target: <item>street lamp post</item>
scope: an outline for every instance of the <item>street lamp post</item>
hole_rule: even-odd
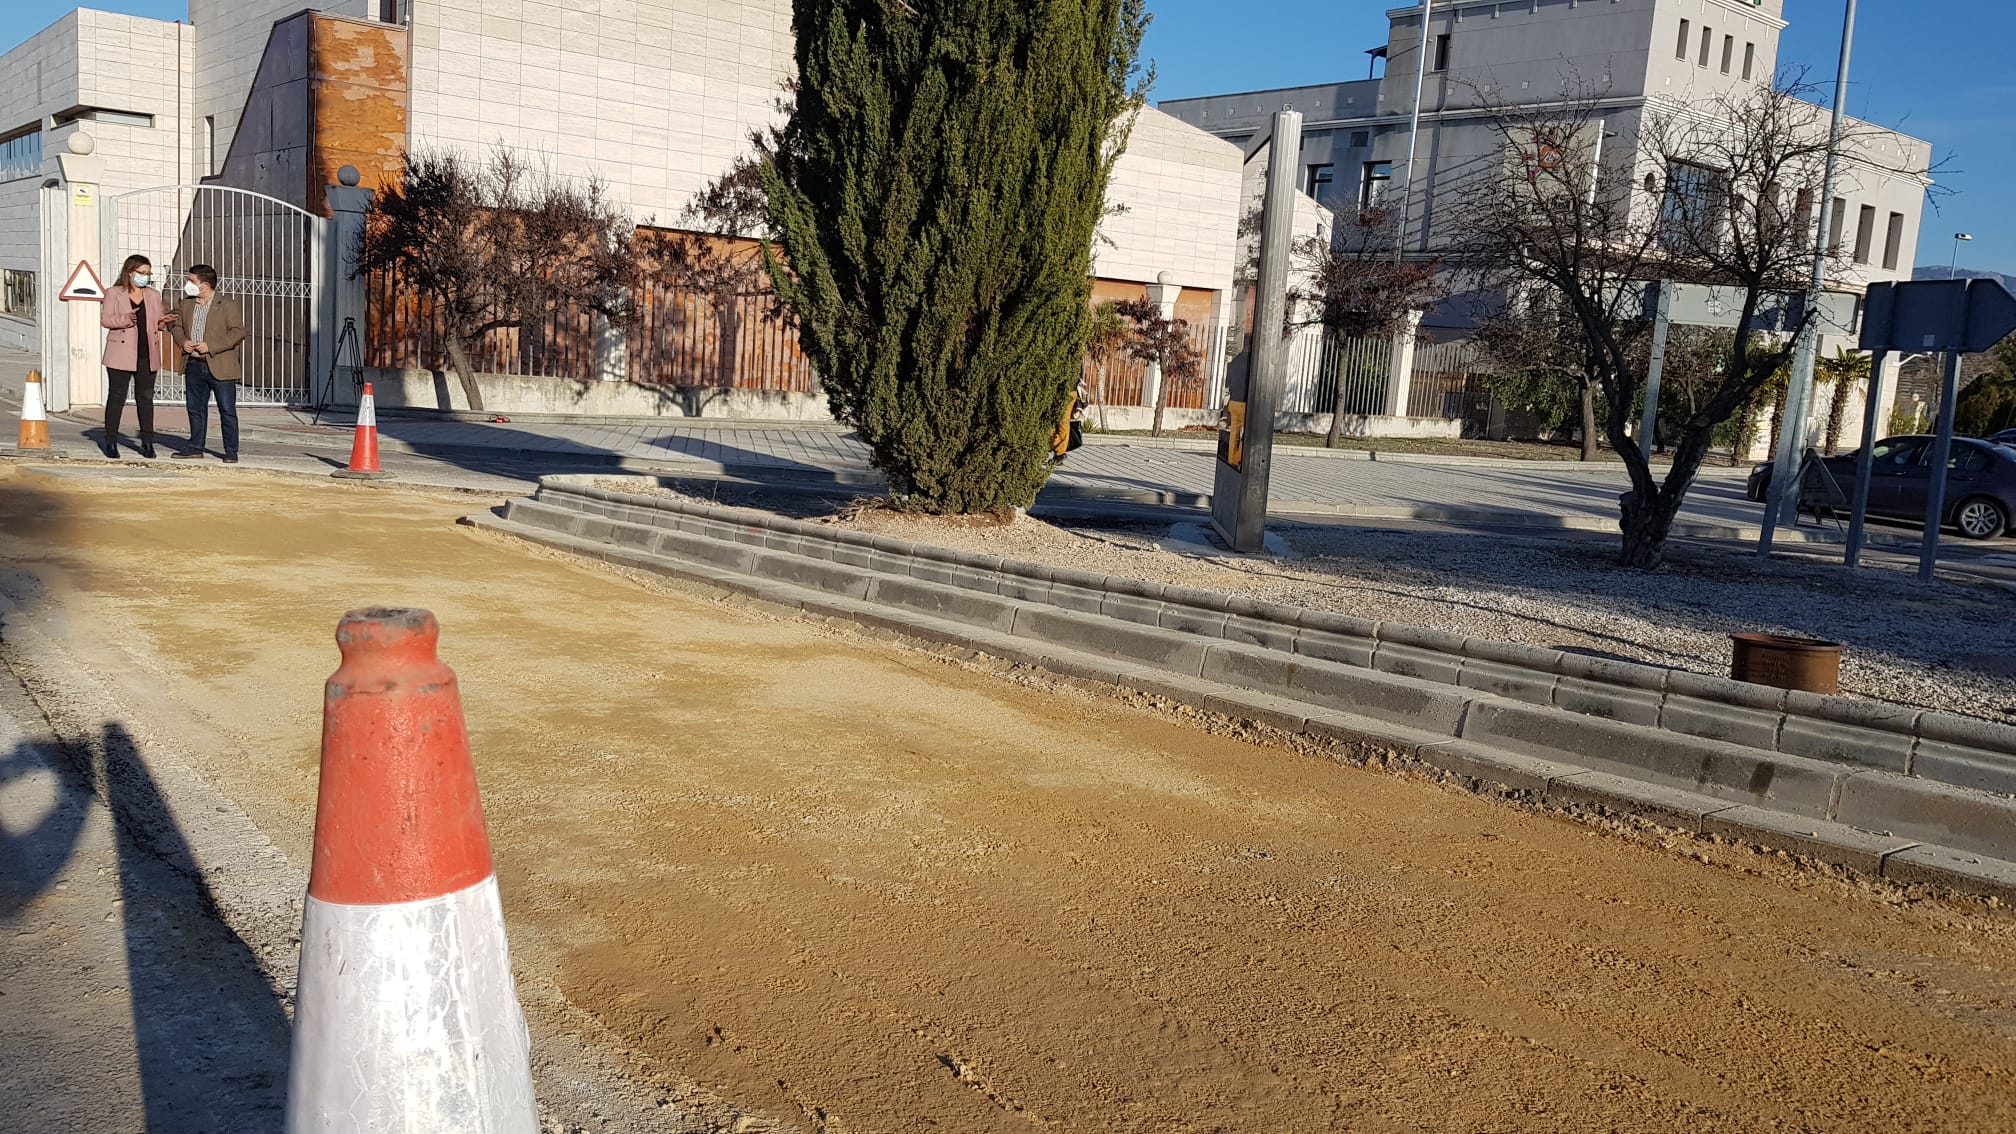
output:
[[[1957,278],[1957,262],[1961,243],[1973,241],[1974,237],[1967,233],[1954,233],[1954,240],[1952,261],[1949,267],[1949,279]]]
[[[1402,183],[1402,211],[1396,235],[1395,263],[1403,257],[1407,241],[1407,232],[1411,211],[1411,196],[1426,75],[1429,62],[1428,54],[1431,48],[1429,37],[1433,0],[1423,0],[1420,37],[1417,49],[1417,73],[1413,107],[1411,117],[1406,169]]]

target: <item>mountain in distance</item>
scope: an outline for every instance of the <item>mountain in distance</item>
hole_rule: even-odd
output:
[[[1990,271],[1962,267],[1950,272],[1946,266],[1919,266],[1914,269],[1913,281],[1936,280],[1946,280],[1952,278],[1986,278],[1997,279],[2013,292],[2016,292],[2016,276]]]

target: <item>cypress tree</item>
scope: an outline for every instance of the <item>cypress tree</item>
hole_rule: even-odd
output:
[[[835,417],[856,428],[894,491],[925,511],[963,513],[1030,505],[1048,472],[1049,442],[1078,378],[1091,321],[1088,280],[1092,245],[1110,175],[1144,88],[1133,83],[1145,17],[1141,0],[794,0],[797,76],[793,110],[764,173],[778,249],[769,266],[779,295],[797,317],[802,345],[822,375]]]

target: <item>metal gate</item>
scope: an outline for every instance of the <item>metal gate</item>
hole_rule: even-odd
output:
[[[102,257],[107,287],[128,254],[147,255],[170,309],[180,301],[188,267],[207,263],[219,272],[218,292],[238,303],[248,335],[239,352],[242,370],[240,404],[289,404],[309,401],[311,343],[317,331],[316,283],[321,277],[323,220],[293,205],[252,191],[218,185],[152,187],[109,199],[103,212]],[[166,401],[182,397],[181,361],[170,352],[164,360],[156,395]]]

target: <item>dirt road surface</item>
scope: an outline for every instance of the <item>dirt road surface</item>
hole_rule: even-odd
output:
[[[150,730],[211,738],[187,755],[292,861],[306,862],[315,790],[320,684],[336,663],[330,632],[345,608],[380,603],[427,605],[444,624],[444,654],[461,675],[520,978],[536,1028],[590,1031],[657,1082],[691,1082],[748,1110],[743,1127],[845,1132],[1202,1131],[2007,1131],[2016,1128],[2016,930],[2006,909],[1904,898],[1737,848],[1629,837],[1204,726],[1199,719],[971,667],[678,586],[645,582],[453,525],[478,500],[211,472],[144,481],[0,471],[0,558],[12,591],[103,651],[94,665]]]

